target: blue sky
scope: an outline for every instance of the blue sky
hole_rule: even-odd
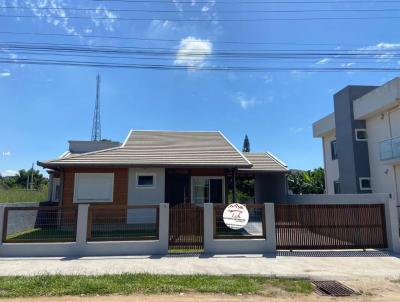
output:
[[[275,49],[293,50],[322,49],[370,49],[382,51],[399,48],[398,30],[400,19],[342,20],[279,20],[256,22],[225,22],[219,20],[247,18],[288,18],[322,16],[332,17],[343,16],[400,16],[397,10],[386,12],[272,13],[227,13],[226,10],[355,9],[395,8],[400,11],[400,3],[322,4],[242,4],[237,0],[229,5],[215,1],[194,0],[187,3],[166,0],[152,3],[136,3],[120,1],[69,1],[65,0],[11,1],[0,0],[0,42],[47,43],[101,46],[156,48],[169,48],[175,54],[161,63],[186,68],[182,70],[155,70],[49,66],[0,63],[0,173],[8,175],[19,169],[28,168],[35,161],[55,158],[66,150],[68,140],[90,140],[95,93],[95,83],[97,72],[101,75],[101,106],[102,138],[123,141],[130,129],[181,130],[220,130],[240,149],[245,133],[249,135],[252,151],[270,151],[288,164],[290,168],[311,169],[322,165],[321,141],[312,137],[312,123],[333,110],[332,95],[345,86],[351,84],[379,85],[395,77],[397,73],[357,72],[313,73],[295,70],[298,66],[315,67],[359,66],[350,60],[338,63],[321,57],[307,62],[265,63],[261,61],[242,62],[236,64],[256,66],[281,66],[293,68],[286,72],[226,72],[204,71],[206,67],[230,64],[211,57],[218,51],[247,51]],[[399,61],[389,54],[378,58],[371,65],[399,67]],[[28,55],[0,47],[1,58],[22,59]],[[147,10],[172,10],[172,13],[113,11],[137,8]],[[117,36],[159,40],[129,40],[98,38],[92,36]],[[59,8],[97,8],[97,11],[76,12]],[[64,36],[21,35],[15,32],[60,34]],[[273,43],[268,45],[252,44],[227,44],[226,41]],[[191,57],[189,52],[195,48],[201,50],[204,56]],[[203,18],[205,22],[181,22],[179,19]],[[122,21],[121,18],[149,18],[145,21]],[[3,17],[9,15],[32,15],[36,18]],[[316,43],[329,44],[324,46],[304,45]],[[71,16],[86,16],[82,19],[66,18]],[[27,7],[17,9],[3,8],[8,6]],[[54,9],[41,11],[40,6]]]

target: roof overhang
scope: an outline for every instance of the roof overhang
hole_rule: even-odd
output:
[[[367,94],[361,97],[354,101],[354,119],[359,120],[364,120],[370,117],[375,115],[380,114],[393,108],[400,105],[400,77],[397,77],[383,85],[373,90]]]
[[[313,123],[313,136],[316,137],[322,137],[334,131],[336,127],[335,122],[335,115],[336,114],[332,113]]]
[[[127,168],[134,167],[172,168],[217,168],[232,169],[247,168],[251,168],[252,165],[234,165],[212,164],[203,164],[199,165],[193,164],[165,164],[159,163],[149,164],[145,163],[141,164],[117,163],[60,163],[42,162],[38,161],[37,165],[45,168],[54,169],[71,168],[76,167],[99,168],[111,168],[116,167],[120,168],[123,167]]]

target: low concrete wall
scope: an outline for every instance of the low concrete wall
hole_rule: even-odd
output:
[[[385,204],[385,209],[386,229],[389,251],[396,253],[400,253],[399,221],[397,211],[397,201],[389,199],[389,194],[378,193],[376,194],[334,194],[336,195],[318,194],[292,195],[288,195],[288,203],[303,204]]]
[[[266,239],[214,239],[213,204],[207,202],[204,206],[204,252],[208,254],[259,254],[274,253],[276,249],[275,221],[274,208],[274,204],[271,203],[265,204],[266,230]]]
[[[168,254],[168,249],[169,204],[160,204],[159,229],[159,240],[125,241],[99,242],[87,242],[87,225],[89,204],[79,204],[77,227],[77,235],[76,242],[66,243],[2,243],[2,233],[4,214],[4,207],[0,205],[0,256],[7,257],[21,257],[54,256],[65,257],[88,256],[105,256],[128,255],[135,255]]]

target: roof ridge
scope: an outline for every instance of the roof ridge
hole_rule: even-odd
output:
[[[248,164],[252,166],[253,164],[242,154],[243,153],[239,151],[236,146],[233,145],[225,136],[221,131],[218,131],[218,132],[228,143],[236,152],[240,154],[240,155]]]
[[[288,165],[284,162],[277,158],[275,155],[268,151],[265,152],[265,153],[270,156],[273,160],[284,167],[288,168]]]

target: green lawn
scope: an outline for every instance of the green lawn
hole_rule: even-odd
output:
[[[37,241],[55,241],[59,239],[63,241],[75,241],[75,231],[64,230],[53,228],[35,228],[28,230],[8,235],[7,240],[17,241],[21,241],[21,242],[34,240]],[[156,239],[156,230],[114,230],[112,231],[92,231],[92,237],[99,239],[104,238],[106,241],[109,237],[117,240],[119,238],[131,238],[146,237],[150,240],[151,239]]]
[[[0,203],[6,203],[29,202],[39,202],[48,201],[48,194],[47,187],[46,185],[43,189],[36,191],[28,191],[21,189],[8,189],[0,188]]]
[[[39,241],[54,241],[57,239],[61,239],[64,241],[75,241],[75,231],[72,231],[48,228],[33,228],[35,229],[26,230],[22,232],[11,234],[7,236],[7,240],[19,241],[23,242],[24,241],[28,241],[32,240]]]
[[[113,294],[128,295],[137,293],[146,294],[169,294],[186,292],[240,294],[249,294],[272,295],[281,292],[304,294],[310,294],[314,289],[308,280],[273,279],[262,277],[238,276],[217,276],[195,275],[181,276],[161,275],[139,274],[123,274],[121,275],[83,276],[53,276],[15,277],[0,277],[0,298],[29,297],[47,296],[88,295],[109,295]]]

